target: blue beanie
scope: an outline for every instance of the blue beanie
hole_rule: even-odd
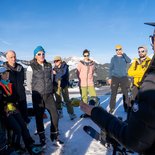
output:
[[[43,47],[41,46],[37,46],[35,50],[34,51],[34,58],[38,52],[41,51],[45,53],[45,51]]]

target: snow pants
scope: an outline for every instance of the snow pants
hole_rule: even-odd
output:
[[[36,122],[37,132],[39,133],[43,133],[44,131],[43,115],[46,108],[48,112],[49,112],[51,125],[51,132],[57,132],[58,130],[58,114],[56,106],[53,95],[52,93],[47,94],[43,94],[43,95],[35,91],[33,91],[32,94],[32,98],[33,106],[35,114]]]
[[[88,93],[90,97],[96,97],[96,93],[95,88],[94,86],[82,87],[81,85],[80,89],[80,93],[81,93],[82,100],[84,103],[88,103]]]
[[[113,110],[115,109],[116,99],[118,88],[120,87],[123,94],[125,98],[125,102],[128,106],[129,102],[128,93],[129,82],[128,84],[128,79],[127,75],[126,77],[116,77],[112,76],[111,92],[110,105],[110,109]]]
[[[5,118],[6,120],[7,125],[9,129],[13,130],[12,142],[14,147],[16,147],[20,146],[21,138],[23,138],[24,143],[26,147],[29,147],[29,145],[32,145],[34,141],[31,137],[28,129],[25,122],[24,121],[20,113],[18,112],[16,112],[9,115],[9,116]]]
[[[28,113],[27,108],[27,103],[26,99],[22,99],[24,100],[18,101],[18,105],[17,105],[20,112],[22,116],[22,117],[26,123],[29,123]]]
[[[62,96],[65,103],[66,103],[67,111],[69,114],[73,114],[74,113],[73,106],[72,108],[71,102],[69,98],[69,96],[68,87],[63,88],[61,87],[54,87],[54,92],[56,93],[54,93],[56,100],[56,105],[58,110],[62,110]]]

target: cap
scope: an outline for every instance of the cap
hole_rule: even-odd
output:
[[[148,23],[144,23],[144,24],[152,26],[155,26],[155,22],[152,22]]]
[[[116,44],[115,49],[119,49],[123,47],[121,45],[117,45]]]
[[[55,56],[54,59],[54,61],[59,60],[61,61],[62,60],[60,56]]]
[[[4,67],[0,67],[0,74],[5,72],[9,70]]]
[[[45,51],[43,47],[41,46],[37,46],[34,51],[34,58],[38,52],[41,51],[45,53]]]

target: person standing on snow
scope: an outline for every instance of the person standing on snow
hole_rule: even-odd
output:
[[[18,105],[17,105],[25,122],[28,123],[30,122],[30,119],[28,118],[27,105],[25,89],[24,84],[24,79],[25,81],[24,74],[24,69],[22,65],[16,62],[16,55],[15,51],[11,50],[8,50],[6,53],[6,57],[7,61],[3,63],[3,66],[7,68],[10,72],[9,79],[10,81],[14,86],[16,90],[18,96],[17,101]]]
[[[94,100],[97,100],[96,93],[94,85],[94,78],[93,76],[95,68],[95,62],[89,58],[90,54],[90,50],[89,52],[86,48],[83,52],[83,55],[84,59],[79,62],[77,66],[77,76],[79,80],[79,86],[82,99],[83,102],[88,104],[88,92],[91,98],[92,97],[96,99]],[[81,117],[85,117],[86,116],[85,114]]]
[[[127,63],[128,65],[131,61],[131,59],[124,53],[121,45],[116,45],[115,49],[116,51],[116,55],[113,56],[111,60],[109,72],[109,76],[108,83],[110,84],[111,88],[111,95],[110,102],[109,106],[110,108],[109,112],[112,113],[115,109],[116,100],[117,92],[120,85],[121,89],[121,90],[124,96],[125,96],[125,100],[124,107],[125,111],[127,111],[127,107],[130,106],[128,94],[128,87],[129,83],[127,73]]]
[[[69,84],[69,71],[68,66],[64,60],[63,62],[60,56],[56,56],[55,58],[54,56],[54,63],[55,65],[53,69],[53,81],[54,89],[54,93],[56,100],[56,104],[59,115],[59,118],[61,118],[63,117],[62,106],[62,95],[65,103],[66,103],[67,111],[69,115],[71,120],[75,119],[76,117],[75,113],[74,115],[74,110],[71,104],[71,102],[69,98],[68,86]]]
[[[141,79],[142,81],[143,76],[148,68],[149,64],[150,64],[151,60],[147,55],[147,48],[144,46],[139,46],[138,49],[139,58],[135,58],[131,64],[131,65],[128,70],[128,76],[132,77],[133,79],[133,86],[131,90],[131,96],[130,100],[132,106],[133,104],[133,103],[136,97],[141,84]],[[128,116],[131,110],[131,106],[128,110]]]
[[[37,46],[35,50],[34,51],[34,59],[31,61],[30,65],[27,69],[27,85],[30,91],[31,89],[32,93],[32,101],[35,114],[37,130],[38,134],[39,134],[40,142],[41,143],[43,148],[46,148],[46,142],[45,131],[43,121],[43,115],[46,108],[48,112],[49,112],[51,121],[50,134],[51,141],[56,143],[58,144],[62,144],[62,143],[58,138],[58,114],[56,106],[53,95],[52,70],[52,65],[45,60],[45,51],[42,46]]]

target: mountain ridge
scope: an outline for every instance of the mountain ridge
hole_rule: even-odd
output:
[[[95,63],[95,68],[94,79],[95,81],[100,80],[106,80],[108,76],[109,72],[109,68],[110,64],[109,63],[101,64],[96,62],[98,61],[95,61],[92,57],[92,59]],[[64,61],[68,64],[69,68],[70,76],[70,80],[78,79],[77,78],[76,71],[77,65],[80,60],[82,60],[82,58],[80,57],[72,56],[74,57],[69,57],[63,58],[63,62]],[[17,59],[17,62],[21,64],[25,69],[25,72],[27,67],[29,64],[30,66],[30,61],[26,60],[23,60]],[[0,65],[2,65],[6,60],[5,53],[0,51]],[[51,62],[54,67],[54,63],[52,60]]]

